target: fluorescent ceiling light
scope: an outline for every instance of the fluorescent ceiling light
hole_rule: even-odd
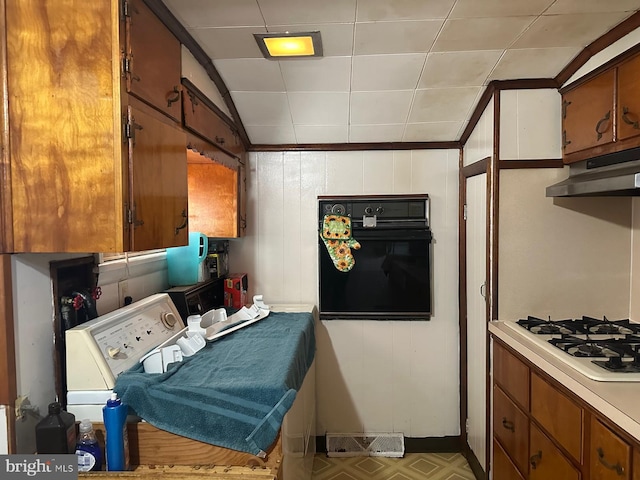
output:
[[[305,57],[319,57],[323,55],[320,33],[318,30],[313,32],[291,33],[287,32],[279,33],[253,34],[259,47],[265,58],[270,59],[296,58]]]

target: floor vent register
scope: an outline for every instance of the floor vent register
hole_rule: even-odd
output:
[[[378,433],[374,434],[326,434],[327,450],[328,457],[348,457],[371,456],[400,458],[404,456],[404,437],[402,433]]]

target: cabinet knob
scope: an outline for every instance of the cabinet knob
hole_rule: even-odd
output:
[[[606,468],[610,470],[614,470],[618,476],[624,476],[624,469],[618,461],[614,464],[609,463],[605,458],[604,450],[600,447],[597,448],[598,457],[598,461]]]
[[[226,140],[222,137],[220,137],[216,136],[215,139],[216,143],[221,144],[219,145],[224,145],[225,141]]]
[[[598,121],[597,126],[596,124],[595,130],[597,134],[597,140],[601,139],[603,134],[608,130],[609,124],[610,115],[611,111],[608,111],[604,117]],[[604,125],[604,128],[601,127]]]
[[[510,432],[515,432],[515,426],[513,422],[507,420],[506,417],[503,417],[502,422],[503,427],[508,430],[512,431]]]
[[[536,469],[540,462],[542,458],[542,453],[543,452],[539,451],[538,452],[530,457],[530,462],[532,469]]]
[[[628,117],[629,113],[629,111],[628,107],[624,106],[623,107],[623,112],[622,119],[626,124],[630,125],[635,129],[640,129],[640,125],[638,121],[634,121],[632,120]]]
[[[172,91],[170,91],[167,97],[167,107],[171,107],[172,104],[180,99],[180,91],[178,87],[179,86],[174,86]]]
[[[184,208],[180,216],[183,218],[183,223],[179,226],[175,228],[175,235],[177,236],[180,232],[180,230],[185,229],[188,224],[188,217]]]

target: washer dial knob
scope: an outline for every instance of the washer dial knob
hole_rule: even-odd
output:
[[[113,347],[109,346],[108,348],[107,346],[107,354],[108,354],[110,358],[116,358],[119,354],[121,351],[121,349],[117,347]]]
[[[177,320],[175,316],[172,312],[166,312],[162,313],[161,318],[162,322],[166,328],[170,329],[174,329],[177,322]]]

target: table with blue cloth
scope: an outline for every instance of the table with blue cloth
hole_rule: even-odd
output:
[[[214,445],[262,456],[276,439],[286,412],[290,409],[307,372],[314,359],[315,349],[314,319],[312,313],[288,313],[272,312],[266,318],[207,344],[204,348],[191,357],[170,365],[166,374],[147,374],[139,364],[117,377],[114,390],[126,405],[151,425],[175,434]]]

